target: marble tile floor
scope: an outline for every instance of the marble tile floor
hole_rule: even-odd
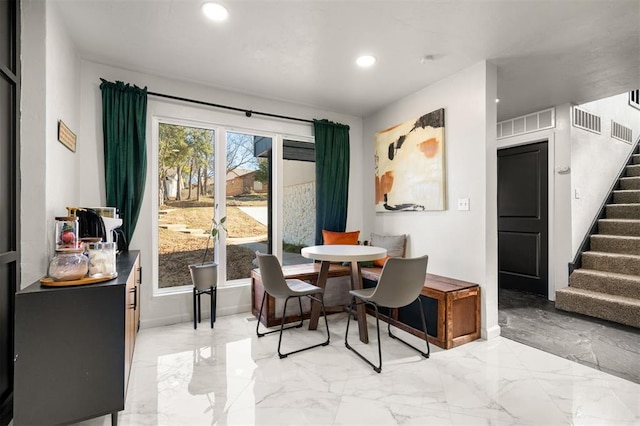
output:
[[[501,289],[499,293],[499,321],[502,336],[527,345],[620,377],[640,384],[640,330],[619,324],[578,314],[557,310],[552,302],[541,296]]]
[[[125,410],[119,414],[119,425],[588,425],[640,425],[640,385],[501,337],[489,341],[478,340],[447,351],[432,346],[431,358],[425,359],[409,348],[383,334],[383,369],[380,375],[344,347],[345,314],[329,316],[332,344],[279,359],[276,353],[278,334],[258,339],[255,334],[255,320],[247,313],[218,318],[214,330],[202,326],[195,331],[190,323],[141,330],[136,345]],[[285,331],[283,350],[322,340],[324,330],[309,331],[305,328]],[[359,349],[375,355],[375,321],[369,318],[370,345],[362,345],[357,339],[357,326],[350,329],[350,339]],[[110,416],[84,421],[82,425],[110,425]],[[419,339],[397,332],[418,345]]]

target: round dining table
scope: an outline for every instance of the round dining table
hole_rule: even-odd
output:
[[[351,289],[363,289],[361,272],[359,262],[375,260],[385,258],[388,251],[384,248],[372,246],[350,245],[319,245],[302,248],[301,253],[303,257],[319,261],[321,261],[321,265],[317,285],[325,290],[328,274],[330,262],[349,262],[351,271]],[[365,306],[361,304],[357,308],[357,315],[360,340],[364,343],[368,343],[368,335]],[[312,303],[311,315],[309,329],[316,330],[321,311],[320,303]]]

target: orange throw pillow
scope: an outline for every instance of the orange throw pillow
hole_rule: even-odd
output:
[[[381,259],[377,259],[373,261],[374,265],[380,267],[384,267],[384,266],[386,262],[391,256],[387,256]]]
[[[323,236],[323,241],[325,245],[357,245],[358,240],[360,231],[346,232],[337,232],[322,230]]]

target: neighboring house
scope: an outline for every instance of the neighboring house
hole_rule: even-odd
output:
[[[234,196],[256,192],[267,192],[267,185],[255,180],[255,170],[239,169],[235,169],[227,173],[226,182],[226,190],[227,196]]]
[[[174,199],[177,197],[177,193],[179,186],[179,184],[176,172],[172,168],[167,174],[164,181],[164,194],[166,199]]]

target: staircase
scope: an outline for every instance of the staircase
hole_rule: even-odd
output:
[[[590,251],[582,252],[581,267],[570,274],[569,287],[556,291],[556,308],[612,321],[640,328],[640,158],[637,145],[621,178],[620,177],[605,208],[604,218],[597,220],[597,233],[590,236]]]

